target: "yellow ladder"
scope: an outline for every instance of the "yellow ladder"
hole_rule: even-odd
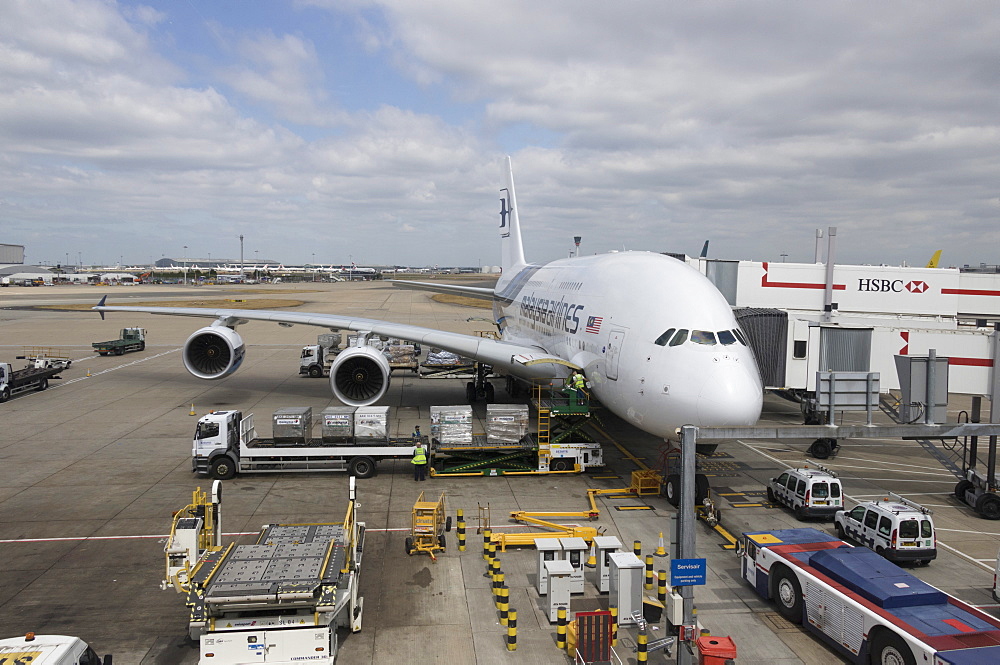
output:
[[[551,455],[550,441],[551,433],[551,408],[543,403],[543,385],[539,382],[535,382],[533,386],[534,400],[537,410],[537,433],[538,455],[538,471],[543,472],[549,470]]]

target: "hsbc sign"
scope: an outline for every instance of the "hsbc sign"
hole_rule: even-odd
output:
[[[865,292],[894,292],[898,293],[905,290],[911,293],[925,293],[929,287],[927,283],[921,280],[913,280],[906,282],[898,279],[894,280],[871,278],[859,278],[858,291]]]

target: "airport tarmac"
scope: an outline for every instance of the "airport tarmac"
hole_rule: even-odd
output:
[[[6,288],[0,291],[0,360],[15,363],[22,346],[57,346],[69,350],[75,364],[44,392],[22,394],[1,405],[3,429],[0,444],[0,637],[32,632],[78,635],[119,664],[196,664],[197,648],[186,641],[187,613],[182,596],[159,588],[164,575],[163,545],[173,511],[189,503],[192,489],[211,485],[190,472],[190,445],[196,417],[211,409],[239,409],[266,418],[277,407],[335,405],[327,381],[297,374],[299,350],[324,329],[251,323],[238,329],[249,347],[240,371],[221,381],[199,381],[182,369],[179,348],[202,323],[188,318],[110,313],[105,322],[95,313],[28,309],[39,303],[95,303],[106,290],[110,304],[159,300],[286,298],[304,302],[296,310],[358,315],[469,333],[488,325],[468,318],[489,315],[483,310],[434,302],[428,294],[367,282],[265,286],[182,287],[178,286]],[[407,461],[382,464],[376,477],[358,481],[359,517],[369,525],[361,587],[365,599],[363,631],[343,638],[339,663],[409,662],[463,664],[560,662],[554,630],[534,589],[535,551],[509,551],[500,557],[518,617],[518,648],[510,653],[491,600],[475,524],[478,506],[489,504],[493,525],[510,529],[509,510],[586,509],[586,488],[627,487],[635,462],[655,465],[663,448],[661,442],[604,413],[606,471],[584,475],[432,479],[416,485]],[[939,559],[911,572],[941,589],[996,615],[998,608],[990,596],[993,563],[1000,545],[1000,523],[981,520],[951,496],[956,479],[914,442],[886,441],[844,442],[837,457],[823,463],[840,473],[848,496],[861,501],[894,491],[933,508],[938,532]],[[808,633],[786,622],[739,579],[738,560],[715,532],[699,524],[698,551],[709,560],[708,584],[694,590],[699,619],[714,635],[730,635],[737,642],[739,664],[829,663],[842,661]],[[345,473],[246,476],[225,482],[223,530],[235,534],[256,533],[263,523],[341,521],[347,501]],[[725,443],[707,469],[729,532],[802,526],[790,512],[766,503],[765,480],[805,461],[806,443],[742,441]],[[470,523],[468,550],[459,553],[453,534],[438,561],[403,553],[411,507],[420,491],[446,493],[449,512],[462,507]],[[601,518],[591,523],[630,546],[635,539],[651,554],[674,512],[663,498],[600,498]],[[408,434],[415,424],[429,425],[429,406],[463,403],[463,381],[419,379],[408,373],[394,378],[386,399],[395,433]],[[147,350],[120,357],[97,357],[89,343],[113,338],[126,325],[148,328]],[[768,396],[761,424],[801,423],[797,405]],[[607,600],[592,591],[573,600],[573,611],[605,608]],[[617,653],[634,664],[634,632],[624,629]],[[948,417],[953,421],[969,400],[956,398]],[[506,396],[497,383],[497,401],[513,401]],[[832,523],[808,523],[831,532]],[[666,634],[662,622],[651,638]]]

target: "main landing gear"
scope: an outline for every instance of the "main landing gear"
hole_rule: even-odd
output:
[[[486,377],[492,373],[492,366],[487,364],[477,362],[475,366],[475,380],[467,382],[466,389],[466,399],[470,404],[478,401],[482,401],[486,403],[491,403],[495,401],[495,393],[493,384]]]

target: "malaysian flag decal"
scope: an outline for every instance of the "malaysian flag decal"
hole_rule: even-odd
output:
[[[598,334],[604,317],[599,317],[591,316],[587,318],[587,323],[584,332]]]

